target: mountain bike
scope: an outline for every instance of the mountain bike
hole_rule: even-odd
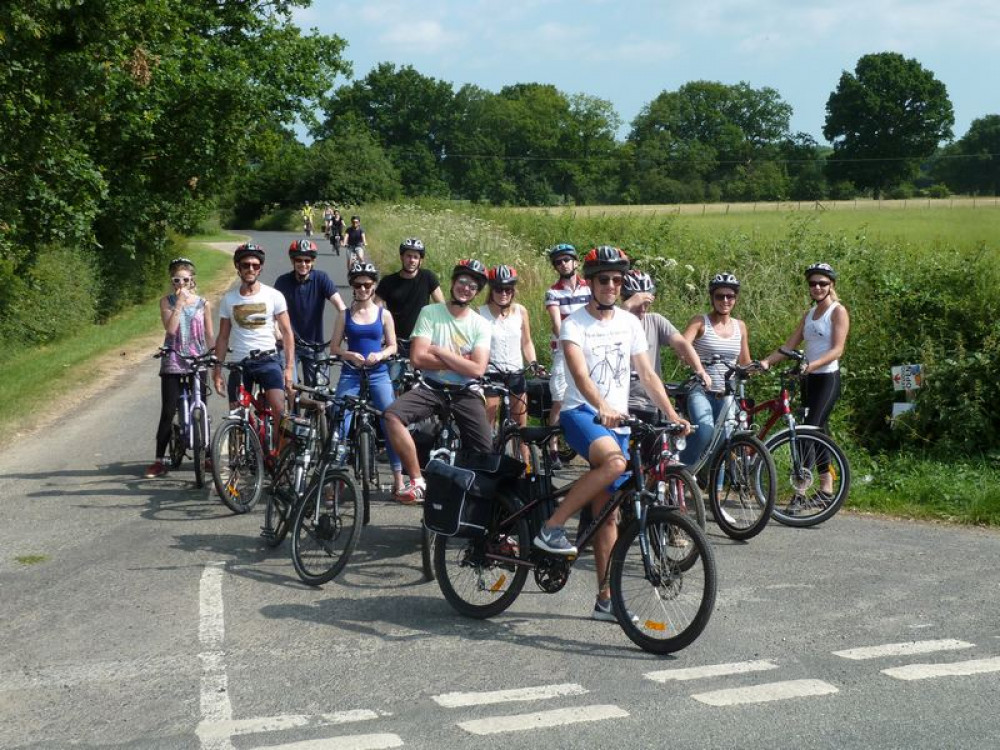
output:
[[[295,350],[297,361],[297,369],[300,369],[300,381],[309,386],[330,385],[330,364],[337,359],[328,354],[329,342],[308,342],[295,335]]]
[[[207,390],[204,373],[216,363],[215,354],[210,352],[202,355],[185,355],[169,347],[161,347],[154,358],[160,358],[172,352],[188,364],[192,370],[180,376],[180,401],[172,422],[168,446],[171,468],[178,469],[189,450],[192,456],[196,488],[202,488],[205,483],[206,464],[211,433],[211,419],[202,396],[203,388],[196,386],[196,381]]]
[[[495,396],[500,398],[493,427],[494,437],[494,451],[508,455],[530,465],[530,447],[522,444],[519,429],[520,425],[513,419],[510,400],[512,396],[510,385],[518,380],[526,383],[526,378],[545,371],[537,362],[531,362],[523,368],[513,371],[501,371],[489,365],[484,377],[484,390],[487,396]],[[516,398],[527,399],[527,393]]]
[[[363,500],[363,524],[368,525],[370,521],[370,498],[380,490],[380,482],[377,458],[380,444],[378,425],[383,413],[374,406],[370,390],[370,372],[373,367],[381,366],[381,362],[376,365],[342,365],[342,367],[350,367],[360,374],[360,387],[357,396],[343,397],[348,400],[343,410],[351,413],[350,427],[346,434],[346,443],[349,447],[349,462],[354,467],[355,478],[361,485]],[[335,417],[337,429],[341,429],[344,413],[340,413]]]
[[[763,415],[768,417],[757,431],[757,436],[762,439],[773,457],[777,472],[777,497],[771,516],[784,525],[799,527],[818,525],[835,515],[843,505],[849,492],[851,479],[850,465],[846,455],[837,443],[818,427],[798,424],[791,404],[805,362],[804,355],[797,351],[780,348],[779,352],[796,363],[779,374],[780,387],[778,397],[757,404],[749,403],[749,416]],[[833,492],[825,492],[820,488],[822,474],[827,474]],[[785,429],[766,437],[780,420],[785,420]]]
[[[691,644],[707,626],[716,599],[717,575],[714,554],[703,530],[644,486],[639,440],[662,429],[626,416],[621,425],[630,427],[630,476],[582,532],[577,546],[584,547],[613,512],[622,511],[618,539],[612,551],[609,571],[613,612],[626,635],[643,650],[661,654],[674,652]],[[541,453],[542,461],[523,476],[523,465],[506,456],[495,456],[494,466],[471,470],[474,478],[464,498],[480,501],[468,503],[467,530],[458,535],[438,534],[433,557],[441,591],[453,609],[470,618],[489,618],[506,610],[520,595],[530,570],[542,592],[555,593],[564,588],[576,557],[554,555],[532,546],[532,539],[568,488],[552,489],[550,457],[542,449],[561,429],[557,427],[522,427],[522,439]],[[450,490],[447,483],[432,493],[430,475],[427,487],[439,503],[462,498],[462,489]],[[436,513],[433,502],[425,505],[425,513]]]

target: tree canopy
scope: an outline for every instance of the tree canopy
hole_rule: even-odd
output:
[[[973,121],[967,133],[960,139],[943,150],[935,164],[934,174],[947,184],[950,189],[957,192],[991,195],[1000,195],[1000,115],[992,114]]]

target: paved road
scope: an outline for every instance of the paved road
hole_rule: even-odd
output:
[[[514,742],[543,747],[789,747],[981,748],[1000,745],[997,696],[1000,691],[1000,586],[995,571],[1000,555],[1000,533],[844,515],[812,531],[772,526],[749,544],[736,544],[712,530],[721,572],[717,612],[702,638],[674,657],[655,658],[636,649],[614,625],[588,620],[595,577],[585,558],[561,594],[546,596],[531,585],[507,613],[489,622],[466,621],[451,611],[435,585],[421,581],[416,510],[378,503],[355,558],[338,581],[316,590],[298,583],[285,548],[270,551],[259,540],[260,513],[234,517],[207,491],[196,491],[185,468],[161,480],[142,480],[159,405],[153,361],[113,383],[103,399],[79,405],[71,417],[0,454],[0,503],[7,521],[0,529],[0,747],[278,748],[491,748]],[[282,257],[289,240],[261,238]]]

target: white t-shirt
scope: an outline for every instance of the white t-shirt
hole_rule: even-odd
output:
[[[579,345],[584,355],[589,375],[596,385],[606,403],[621,413],[627,413],[630,384],[631,356],[648,351],[648,344],[646,335],[637,316],[615,307],[613,317],[608,320],[597,319],[585,308],[572,314],[563,321],[560,336],[561,345],[565,348],[565,341]],[[588,403],[573,380],[572,374],[567,366],[567,386],[562,408],[566,410]]]
[[[229,291],[223,296],[220,307],[220,317],[231,320],[230,346],[233,360],[238,361],[247,358],[252,350],[266,351],[276,349],[275,316],[287,311],[287,304],[283,295],[272,287],[261,284],[258,292],[250,296],[243,296],[237,287]]]

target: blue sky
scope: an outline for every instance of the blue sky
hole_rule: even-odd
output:
[[[955,110],[955,137],[961,137],[975,118],[1000,112],[1000,1],[991,0],[842,0],[838,2],[801,0],[660,0],[509,0],[418,0],[316,0],[312,6],[295,12],[298,25],[344,36],[349,45],[345,53],[359,79],[380,61],[413,65],[420,73],[455,84],[473,83],[492,91],[513,83],[536,82],[553,84],[566,93],[586,93],[610,100],[624,123],[622,135],[641,108],[663,90],[673,90],[693,79],[774,87],[793,108],[791,130],[807,132],[821,142],[826,101],[844,70],[852,70],[861,55],[891,50],[916,59],[945,84]]]

